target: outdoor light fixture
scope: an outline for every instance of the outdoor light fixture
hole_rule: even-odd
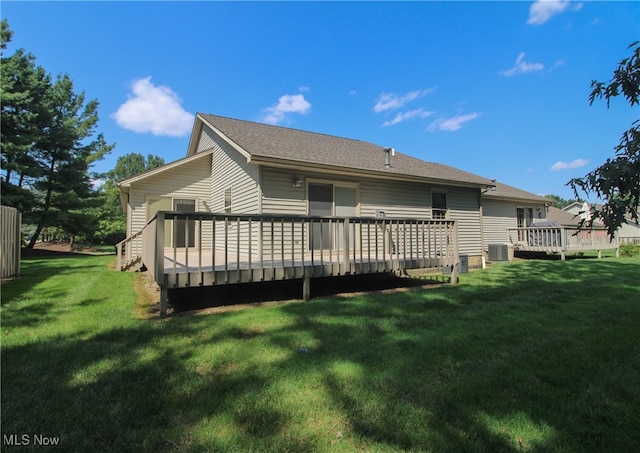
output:
[[[296,177],[293,179],[292,186],[294,188],[301,188],[302,186],[302,182],[300,178]]]

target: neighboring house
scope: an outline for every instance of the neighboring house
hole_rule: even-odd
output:
[[[599,258],[603,249],[618,249],[619,243],[617,238],[610,240],[603,225],[597,221],[589,228],[582,227],[581,223],[588,211],[581,208],[577,215],[551,206],[547,206],[546,220],[536,220],[530,226],[508,229],[509,244],[513,246],[516,251],[531,252],[559,253],[562,260],[566,258],[567,252],[582,252],[588,250],[597,250]]]
[[[547,207],[552,202],[548,199],[496,181],[495,185],[482,193],[483,243],[485,252],[490,244],[500,244],[508,242],[507,230],[513,228],[523,228],[531,226],[536,221],[546,220],[547,214]]]
[[[615,236],[622,242],[620,243],[631,242],[640,243],[640,225],[633,220],[630,214],[625,215],[626,223],[622,224],[620,228],[616,231]],[[590,207],[587,203],[575,202],[563,208],[563,210],[576,216],[579,221],[584,215],[584,213],[589,211]],[[603,227],[603,223],[598,219],[593,222],[599,228]],[[596,208],[600,208],[602,207],[596,204]]]
[[[532,218],[545,216],[544,198],[501,184],[493,191],[493,180],[441,164],[428,162],[368,142],[205,114],[197,114],[185,158],[123,181],[119,185],[122,204],[127,214],[126,259],[130,261],[139,257],[165,286],[177,287],[301,277],[380,271],[449,265],[456,266],[460,255],[466,255],[469,267],[481,267],[486,245],[494,241],[506,242],[506,228],[529,224]],[[202,257],[202,249],[212,252],[211,259]]]

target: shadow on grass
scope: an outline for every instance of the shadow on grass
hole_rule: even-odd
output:
[[[215,307],[222,307],[243,304],[297,300],[302,299],[302,279],[292,280],[272,281],[240,284],[176,289],[169,289],[169,300],[176,313]],[[343,294],[346,298],[358,293],[408,288],[441,283],[435,280],[399,277],[392,274],[380,273],[374,274],[334,277],[315,278],[311,280],[311,294],[313,298],[328,297]]]
[[[326,370],[324,380],[338,406],[345,408],[354,431],[365,440],[402,449],[445,451],[518,451],[521,436],[527,451],[620,451],[634,447],[633,433],[640,407],[640,386],[634,377],[640,370],[640,347],[637,334],[640,290],[634,276],[638,266],[623,266],[614,262],[582,262],[558,269],[566,264],[551,262],[509,267],[494,275],[490,288],[473,287],[441,288],[436,291],[410,292],[391,298],[368,298],[360,304],[336,299],[308,307],[297,304],[283,308],[299,318],[291,333],[314,332],[317,368]],[[346,382],[337,365],[345,362],[356,364],[359,372]],[[366,316],[368,322],[360,326],[340,323],[355,316]]]
[[[637,341],[638,300],[637,265],[590,261],[526,263],[463,276],[461,285],[391,294],[328,298],[258,310],[197,317],[177,317],[162,321],[126,322],[105,319],[105,332],[84,331],[2,347],[2,432],[7,433],[34,433],[57,436],[68,450],[159,451],[187,450],[204,451],[256,450],[265,451],[400,450],[431,451],[628,451],[634,448],[640,396],[637,374],[640,370],[640,348]],[[40,317],[56,310],[53,303],[42,307]],[[335,444],[337,425],[345,437]],[[308,355],[296,352],[300,345],[310,348]],[[318,408],[309,402],[316,398],[325,401]],[[292,407],[283,402],[290,399],[300,402]]]

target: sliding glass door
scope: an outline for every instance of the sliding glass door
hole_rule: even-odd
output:
[[[355,186],[345,186],[321,183],[310,183],[308,187],[309,207],[309,216],[329,216],[352,217],[357,216],[357,191]],[[313,224],[310,243],[313,249],[328,249],[334,247],[341,247],[344,239],[343,226],[340,224],[335,232],[325,222],[322,226],[317,222]]]

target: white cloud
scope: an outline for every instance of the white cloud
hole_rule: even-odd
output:
[[[179,137],[190,133],[193,125],[194,115],[184,110],[181,105],[182,101],[171,88],[164,86],[156,86],[150,82],[151,76],[134,81],[131,86],[131,93],[128,100],[123,104],[111,116],[120,127],[140,133],[146,133],[150,132],[155,135]]]
[[[264,110],[266,115],[262,118],[264,122],[270,124],[278,124],[285,120],[289,114],[305,114],[309,112],[311,108],[311,104],[306,100],[302,94],[291,95],[287,94],[280,97],[277,104]]]
[[[523,51],[518,56],[516,60],[515,64],[511,69],[507,70],[503,70],[499,72],[499,74],[508,77],[515,76],[513,75],[543,70],[545,66],[541,63],[529,63],[524,60],[525,54]]]
[[[556,162],[553,166],[550,167],[550,171],[558,171],[567,169],[571,169],[583,167],[589,163],[589,161],[585,159],[577,159],[567,163],[560,161]]]
[[[431,111],[427,111],[423,108],[419,108],[414,110],[402,113],[398,113],[394,118],[383,123],[382,126],[384,127],[397,124],[410,119],[417,118],[425,118],[431,116],[436,112]]]
[[[432,132],[439,131],[456,131],[462,128],[462,125],[467,122],[475,119],[479,117],[480,113],[475,112],[469,114],[463,115],[459,115],[449,118],[441,118],[436,120],[428,127],[428,131]]]
[[[567,63],[565,58],[564,58],[557,60],[549,70],[550,71],[552,71],[556,69],[561,67],[566,66]]]
[[[409,92],[403,95],[398,95],[394,93],[381,93],[378,98],[376,103],[373,109],[376,114],[384,111],[393,110],[400,108],[406,104],[418,98],[434,92],[436,88],[426,88],[428,89],[417,90]]]
[[[582,8],[582,3],[572,2],[568,0],[536,0],[531,6],[527,23],[533,25],[541,25],[547,22],[552,17],[563,12],[568,9],[574,10],[578,10]]]

